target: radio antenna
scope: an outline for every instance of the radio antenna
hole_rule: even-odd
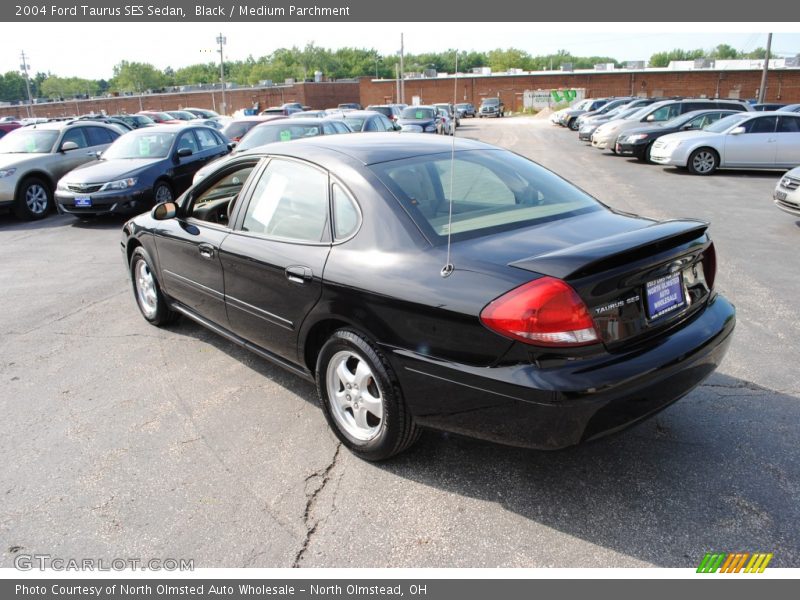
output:
[[[449,194],[449,209],[447,237],[447,248],[446,263],[442,268],[440,273],[443,278],[449,277],[454,271],[454,266],[451,261],[451,239],[453,204],[454,174],[455,141],[456,137],[456,131],[457,109],[456,110],[457,99],[458,59],[458,51],[456,48],[455,54],[454,92],[453,99],[453,116],[451,124],[451,156],[450,171]]]

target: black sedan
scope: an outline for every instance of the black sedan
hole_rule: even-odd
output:
[[[117,139],[97,161],[89,163],[66,174],[58,183],[55,196],[58,212],[81,216],[90,216],[109,213],[126,214],[138,213],[158,202],[170,201],[190,186],[194,174],[205,164],[229,152],[228,141],[215,130],[202,126],[159,125],[133,131]]]
[[[317,385],[322,410],[342,443],[364,459],[382,460],[411,446],[424,426],[520,446],[556,449],[596,438],[637,422],[678,400],[711,374],[726,354],[735,324],[734,308],[714,288],[716,257],[705,223],[691,220],[657,221],[612,211],[556,175],[519,155],[476,141],[420,135],[377,134],[326,136],[266,146],[225,164],[174,202],[164,203],[124,224],[121,247],[141,315],[154,325],[165,325],[181,314]]]
[[[403,109],[397,122],[403,132],[418,133],[427,133],[444,134],[444,125],[437,108],[433,106],[411,106]]]
[[[626,131],[616,139],[615,150],[618,155],[632,155],[641,161],[650,162],[650,154],[654,141],[664,135],[681,131],[700,130],[720,119],[736,112],[731,110],[710,109],[693,111],[685,113],[665,122],[652,124]]]

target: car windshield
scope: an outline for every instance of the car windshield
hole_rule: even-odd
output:
[[[640,119],[644,117],[654,110],[654,105],[647,105],[643,107],[639,107],[633,112],[624,118],[635,119]]]
[[[456,104],[456,107],[459,108],[468,108],[471,106],[468,104],[464,103],[463,103]]]
[[[621,110],[613,116],[618,119],[624,119],[634,114],[639,111],[642,107],[635,107],[633,108],[626,108]],[[606,116],[610,116],[610,114]]]
[[[239,152],[274,142],[285,141],[317,136],[321,135],[321,127],[318,125],[303,125],[291,124],[287,121],[279,125],[277,124],[267,126],[263,125],[255,127],[248,132],[242,139],[237,148]]]
[[[482,104],[486,106],[497,105],[499,105],[499,99],[495,98],[489,98],[482,100]]]
[[[153,112],[146,115],[154,121],[157,122],[175,120],[174,117],[164,112]]]
[[[365,117],[345,117],[344,122],[354,131],[361,131],[363,127],[364,123],[366,119]]]
[[[102,156],[103,160],[124,159],[157,158],[167,157],[176,135],[174,132],[151,132],[144,130],[127,134],[120,137],[110,146]]]
[[[455,240],[554,220],[603,209],[597,201],[548,170],[516,154],[502,150],[458,151],[452,161],[450,152],[375,164],[371,168],[394,194],[419,227],[434,241],[440,243],[446,241],[449,230]],[[448,225],[452,201],[452,226]]]
[[[430,108],[408,107],[402,111],[401,118],[406,119],[416,119],[414,120],[433,119],[435,116],[435,110]]]
[[[736,114],[730,115],[719,120],[705,128],[703,131],[717,133],[721,133],[730,128],[735,126],[750,116],[747,112],[741,112]]]
[[[390,107],[376,106],[368,106],[366,110],[377,112],[381,113],[388,117],[392,117],[392,110]]]
[[[5,135],[0,141],[0,153],[49,153],[52,149],[59,134],[59,130],[35,130],[20,128]]]

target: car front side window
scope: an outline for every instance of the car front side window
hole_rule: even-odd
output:
[[[327,238],[329,205],[328,196],[328,178],[327,174],[312,166],[289,160],[273,159],[256,185],[246,211],[241,230],[294,241],[313,243],[318,243]]]

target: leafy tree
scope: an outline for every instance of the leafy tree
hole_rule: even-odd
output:
[[[10,71],[0,76],[0,101],[9,102],[27,99],[27,95],[25,81],[21,74],[15,71]]]
[[[112,87],[119,91],[127,91],[140,93],[149,90],[158,89],[167,84],[164,74],[149,63],[129,62],[124,60],[113,67],[113,72]]]

